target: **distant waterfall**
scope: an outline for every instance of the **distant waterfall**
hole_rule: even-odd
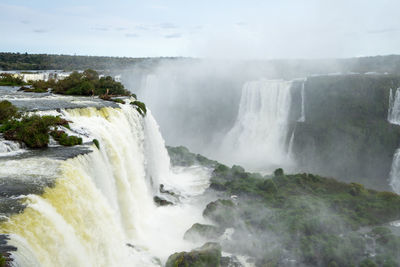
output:
[[[301,91],[301,114],[299,120],[298,118],[298,122],[305,122],[305,91],[305,84],[307,80],[307,78],[306,77],[302,84]]]
[[[400,88],[398,88],[393,95],[393,89],[390,89],[389,99],[388,120],[390,123],[400,125]],[[396,193],[400,193],[400,150],[398,149],[394,154],[390,173],[389,177],[390,181],[390,185],[392,188]]]
[[[390,174],[390,185],[392,188],[395,193],[400,194],[400,149],[397,149],[393,157],[393,159]]]
[[[393,124],[400,125],[400,88],[398,88],[393,95],[393,89],[390,89],[389,100],[388,121]],[[391,187],[396,193],[400,194],[400,149],[397,149],[393,157],[391,169],[389,177]]]
[[[260,80],[248,82],[243,86],[238,115],[235,124],[227,134],[222,144],[222,152],[224,156],[230,159],[230,164],[241,164],[254,170],[263,170],[271,171],[275,168],[282,165],[287,164],[289,159],[287,151],[288,120],[291,103],[291,90],[292,82],[288,81],[274,80]]]
[[[55,180],[54,186],[46,189],[43,195],[30,194],[22,197],[27,206],[22,213],[12,215],[8,220],[0,223],[0,233],[11,235],[9,243],[19,249],[11,254],[16,266],[160,266],[170,254],[179,251],[193,249],[196,245],[182,239],[184,232],[196,222],[204,222],[201,208],[182,199],[174,206],[156,207],[152,199],[161,182],[179,195],[192,197],[202,193],[209,186],[209,170],[193,167],[186,170],[172,171],[169,165],[169,158],[156,123],[149,110],[144,119],[129,103],[116,108],[90,108],[67,110],[62,111],[64,117],[69,120],[72,129],[83,134],[84,142],[91,141],[94,137],[99,141],[100,149],[92,146],[93,152],[64,161],[50,158],[18,159],[0,162],[0,176],[8,176],[15,177],[16,173],[23,179],[31,176],[37,180],[44,176]],[[146,178],[152,177],[152,184]]]
[[[389,101],[388,120],[390,123],[400,125],[400,88],[397,88],[394,94],[392,89],[390,89]]]

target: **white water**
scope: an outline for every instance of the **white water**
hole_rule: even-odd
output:
[[[35,168],[36,172],[43,173],[56,179],[55,187],[47,189],[42,196],[28,195],[25,200],[28,206],[22,214],[12,216],[9,221],[0,225],[1,232],[11,234],[11,244],[18,246],[18,250],[12,254],[17,266],[159,266],[158,259],[164,262],[170,254],[178,251],[189,250],[200,245],[183,241],[184,232],[196,222],[204,223],[202,216],[203,206],[197,204],[196,196],[201,194],[208,187],[209,171],[199,167],[172,169],[169,165],[169,158],[157,125],[150,111],[144,120],[130,105],[120,105],[120,109],[104,108],[100,110],[91,108],[63,111],[64,116],[71,121],[72,130],[90,134],[90,139],[97,138],[100,144],[100,151],[93,146],[93,152],[66,161],[38,158],[31,158],[25,173],[31,172],[34,166],[54,166],[50,168]],[[155,207],[152,197],[161,183],[181,195],[180,202],[175,206]],[[25,171],[17,166],[23,162],[16,160],[1,162],[0,175],[19,173],[23,176]],[[152,183],[145,178],[152,177]]]
[[[392,188],[395,193],[400,194],[400,149],[397,149],[393,157],[393,159],[390,174],[390,185]]]
[[[301,115],[299,119],[298,118],[298,122],[305,122],[306,118],[305,117],[305,84],[307,80],[307,78],[306,77],[302,84],[301,91]]]
[[[246,83],[243,88],[240,102],[239,111],[235,124],[227,134],[222,144],[223,157],[228,159],[230,164],[238,164],[243,165],[253,170],[271,171],[277,167],[283,167],[290,164],[290,158],[288,155],[288,147],[286,142],[288,131],[288,119],[291,103],[291,95],[290,91],[292,82],[279,80],[260,80]]]
[[[394,94],[392,89],[390,89],[389,101],[388,120],[390,123],[400,125],[400,88],[397,88]]]
[[[397,89],[394,95],[392,89],[390,89],[389,101],[388,120],[388,121],[393,124],[400,125],[400,88],[397,88]],[[390,185],[394,191],[395,192],[399,194],[400,194],[400,149],[397,149],[393,157],[391,169],[389,177],[390,183]]]

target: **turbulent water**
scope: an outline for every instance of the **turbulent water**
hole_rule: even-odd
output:
[[[260,80],[248,82],[243,86],[238,115],[235,124],[227,134],[222,144],[222,149],[224,157],[228,159],[230,163],[242,164],[247,167],[254,170],[271,171],[278,166],[282,167],[290,165],[290,158],[288,154],[288,145],[287,141],[288,129],[288,120],[291,103],[291,90],[292,82],[279,80]]]
[[[18,196],[26,206],[22,213],[12,215],[1,223],[0,228],[1,233],[10,235],[11,239],[8,243],[18,248],[12,255],[14,266],[159,266],[172,253],[193,248],[199,245],[183,241],[183,233],[196,222],[205,222],[201,214],[204,207],[198,204],[197,198],[208,186],[209,170],[199,167],[173,169],[169,164],[169,158],[157,125],[150,111],[144,119],[134,108],[127,104],[118,108],[104,107],[100,109],[88,108],[61,110],[62,115],[71,122],[72,133],[79,134],[87,143],[96,137],[100,144],[99,151],[93,144],[90,148],[94,151],[66,160],[61,160],[44,156],[19,159],[0,160],[0,177],[16,177],[20,179],[30,179],[37,184],[46,179],[51,186],[45,188],[43,194],[30,194]],[[176,193],[175,206],[156,207],[153,200],[154,194],[159,193],[159,184]],[[19,150],[5,147],[1,150]]]

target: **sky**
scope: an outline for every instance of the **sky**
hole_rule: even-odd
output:
[[[114,0],[110,1],[98,0],[94,1],[58,0],[0,0],[0,52],[40,53],[138,57],[179,56],[214,58],[262,59],[293,58],[336,58],[396,54],[400,54],[400,0],[196,0]]]

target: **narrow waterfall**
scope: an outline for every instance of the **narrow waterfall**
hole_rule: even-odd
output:
[[[395,193],[400,194],[400,149],[397,149],[393,157],[393,159],[390,174],[390,185],[392,188]]]
[[[392,89],[390,89],[389,101],[388,120],[390,123],[400,125],[400,88],[397,88],[394,94]]]
[[[240,164],[254,170],[271,171],[278,166],[282,167],[288,163],[287,135],[288,133],[288,120],[291,102],[291,90],[292,82],[288,81],[274,80],[261,80],[248,82],[243,86],[238,115],[235,124],[227,134],[222,144],[222,150],[226,158],[229,158],[231,164]]]
[[[301,114],[299,120],[298,118],[298,122],[305,122],[305,91],[305,84],[307,80],[307,78],[305,78],[302,84],[301,91]]]
[[[100,150],[92,145],[92,152],[65,161],[46,157],[0,161],[0,175],[11,176],[18,173],[21,178],[30,177],[35,180],[48,179],[54,181],[53,186],[46,188],[42,195],[30,194],[21,198],[26,207],[22,213],[14,214],[0,224],[0,233],[9,234],[11,239],[9,243],[19,249],[11,254],[16,266],[160,266],[173,252],[192,249],[197,245],[183,240],[183,234],[194,222],[203,222],[202,209],[193,199],[208,187],[209,171],[200,167],[196,168],[174,170],[170,168],[168,155],[156,123],[150,112],[144,118],[127,103],[117,108],[89,108],[66,110],[62,111],[63,116],[70,121],[72,132],[80,133],[85,142],[96,138],[100,144]],[[161,183],[175,189],[178,195],[193,197],[189,199],[182,198],[175,206],[156,207],[153,201],[154,194]],[[145,178],[152,178],[153,183]]]
[[[397,88],[394,95],[392,89],[390,89],[389,99],[388,120],[389,122],[393,124],[400,125],[400,88]],[[390,173],[389,177],[390,183],[390,185],[394,191],[395,192],[399,194],[400,194],[400,149],[397,149],[393,157],[393,159]]]

